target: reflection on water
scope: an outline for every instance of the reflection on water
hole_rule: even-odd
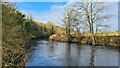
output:
[[[43,41],[37,41],[37,46],[34,46],[30,49],[34,49],[30,52],[29,52],[30,54],[26,60],[26,66],[95,66],[93,65],[98,66],[118,66],[118,50],[112,47],[101,46],[93,47],[95,46],[83,45],[73,44],[57,42],[52,42],[41,40]]]

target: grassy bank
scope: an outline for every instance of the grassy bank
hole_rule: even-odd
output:
[[[118,36],[96,36],[96,45],[100,45],[109,46],[113,46],[118,47],[120,43],[119,44],[120,37]],[[77,37],[72,37],[72,39],[71,43],[77,43],[84,44],[88,44],[92,45],[92,42],[90,37],[92,36],[82,36],[82,37],[78,42]],[[54,34],[50,36],[49,39],[49,40],[56,41],[64,42],[68,42],[68,40],[67,36],[63,35],[60,35]]]
[[[96,40],[96,45],[100,45],[113,46],[118,47],[120,43],[119,44],[120,37],[120,33],[118,32],[98,32],[94,33]],[[76,30],[75,32],[74,30],[71,34],[71,38],[72,38],[71,42],[73,43],[88,44],[92,44],[92,39],[91,38],[92,34],[89,32],[83,32],[79,33],[81,34],[81,36],[78,41],[78,38]],[[55,34],[51,35],[49,38],[49,40],[55,41],[68,42],[68,40],[66,32],[64,28],[59,28],[55,30]]]

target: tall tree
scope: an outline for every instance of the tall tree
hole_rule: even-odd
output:
[[[89,32],[93,35],[91,37],[93,45],[94,44],[96,44],[95,35],[95,25],[97,29],[98,29],[98,25],[97,27],[96,25],[104,24],[105,23],[101,23],[111,18],[112,15],[108,14],[104,14],[103,12],[107,11],[108,7],[109,6],[107,6],[102,2],[94,2],[91,0],[89,1],[91,2],[86,1],[88,2],[80,2],[76,3],[79,4],[78,9],[79,12],[80,10],[83,15],[84,17],[85,15],[84,19],[86,19],[84,21],[86,20],[86,22],[84,22],[88,29],[89,29]]]
[[[77,11],[76,7],[75,9],[76,5],[71,5],[75,8],[72,9],[74,10],[73,12],[73,16],[72,20],[73,18],[72,23],[73,21],[72,25],[76,33],[77,30],[77,42],[78,42],[82,41],[80,40],[81,36],[81,31],[80,33],[82,22],[82,18],[81,14],[82,16],[81,12]]]
[[[65,12],[62,20],[64,24],[65,30],[66,28],[66,33],[68,38],[68,42],[71,42],[71,33],[70,35],[71,31],[71,27],[72,28],[71,26],[73,21],[73,11],[74,11],[72,6],[68,6],[66,7],[65,8]]]

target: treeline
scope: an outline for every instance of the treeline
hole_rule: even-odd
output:
[[[32,20],[32,17],[26,18],[26,16],[20,12],[21,11],[16,10],[14,3],[10,3],[6,2],[8,3],[2,3],[2,62],[3,60],[2,65],[3,67],[12,66],[24,66],[25,59],[23,58],[25,58],[26,48],[27,43],[31,41],[32,38],[39,38],[37,37],[42,38],[40,37],[44,38],[49,37],[53,33],[55,32],[51,29],[47,29],[45,25],[44,27],[38,25],[35,21]]]

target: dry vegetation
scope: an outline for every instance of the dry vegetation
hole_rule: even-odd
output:
[[[3,48],[2,51],[2,55],[3,61],[2,63],[3,67],[12,66],[24,66],[24,64],[25,60],[24,60],[27,48],[25,47],[28,47],[28,44],[32,39],[37,38],[41,38],[39,39],[46,38],[50,40],[57,41],[69,42],[68,41],[68,37],[66,31],[66,29],[58,26],[53,25],[51,22],[49,22],[46,24],[45,24],[38,22],[32,20],[32,17],[26,19],[24,14],[23,14],[19,11],[17,11],[11,3],[3,3],[2,6],[2,20],[3,24],[2,33],[3,36],[1,37],[3,38],[2,43]],[[110,44],[112,46],[118,46],[118,41],[120,38],[118,39],[118,36],[120,36],[120,32],[98,32],[93,34],[100,37],[96,38],[100,40],[97,40],[98,44],[103,45],[108,45]],[[81,35],[80,41],[77,40],[78,34],[79,33],[75,31],[71,31],[70,36],[71,34],[72,40],[70,41],[80,43],[78,42],[85,43],[91,43],[91,38],[89,37],[93,35],[89,32],[83,32],[81,33],[79,32]],[[0,49],[1,51],[1,47]]]
[[[17,66],[24,66],[26,52],[27,50],[28,45],[29,47],[28,43],[34,38],[39,38],[37,37],[42,38],[40,37],[44,38],[48,38],[51,34],[52,35],[54,31],[51,29],[46,28],[46,25],[44,25],[44,27],[39,26],[36,22],[32,20],[32,17],[26,19],[24,15],[19,11],[18,11],[15,9],[13,4],[11,3],[2,3],[2,60],[3,58],[2,62],[2,66],[4,67]],[[1,47],[0,49],[1,51]]]

